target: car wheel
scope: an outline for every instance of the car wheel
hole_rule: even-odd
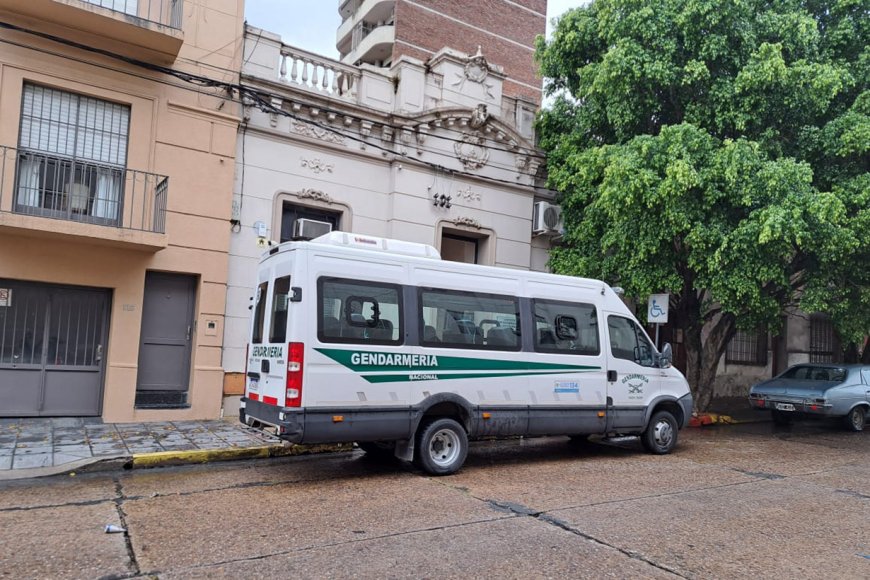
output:
[[[659,411],[652,416],[645,431],[641,435],[641,441],[645,449],[649,452],[655,454],[667,454],[676,446],[678,437],[678,429],[677,422],[673,414],[668,411]]]
[[[772,410],[772,418],[774,423],[778,425],[790,425],[793,420],[793,416],[789,413],[776,410]]]
[[[466,458],[468,450],[468,439],[464,428],[455,420],[448,418],[441,418],[427,421],[421,425],[418,431],[415,462],[420,468],[432,475],[449,475],[460,469]]]
[[[857,432],[863,431],[866,417],[865,409],[860,406],[856,406],[844,417],[846,429]]]
[[[366,456],[373,459],[384,460],[394,457],[395,445],[391,442],[384,442],[379,441],[375,442],[357,442],[357,446],[363,451],[365,452]]]

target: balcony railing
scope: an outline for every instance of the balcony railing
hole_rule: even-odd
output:
[[[308,90],[320,93],[333,98],[356,99],[360,73],[358,68],[346,65],[325,57],[286,45],[282,45],[280,52],[280,62],[279,71],[281,81]]]
[[[183,11],[183,0],[83,0],[84,2],[152,22],[178,29],[182,29]]]
[[[0,146],[0,213],[4,212],[72,221],[124,229],[165,234],[165,226],[168,191],[168,177],[146,172],[43,153]]]

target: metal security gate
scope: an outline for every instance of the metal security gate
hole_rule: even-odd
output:
[[[104,369],[103,358],[108,316],[109,290],[67,287],[0,279],[0,416],[100,416]]]

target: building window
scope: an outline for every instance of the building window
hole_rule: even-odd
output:
[[[727,346],[726,353],[726,363],[763,366],[767,364],[767,333],[758,331],[744,331],[738,330]]]
[[[299,222],[300,219],[328,223],[333,231],[340,229],[341,212],[332,211],[284,202],[282,208],[281,233],[280,241],[284,242],[293,240],[310,239],[318,236],[314,235],[305,235],[318,231],[326,231],[327,227],[304,230],[300,227],[306,222]]]
[[[442,235],[441,252],[442,259],[450,261],[479,264],[479,246],[480,240],[476,238],[464,237],[452,234],[445,234]]]
[[[814,314],[810,316],[810,362],[815,363],[827,363],[838,362],[839,354],[840,350],[839,341],[834,329],[833,324],[829,316],[825,314]]]
[[[18,177],[15,210],[21,213],[111,225],[116,224],[121,214],[127,155],[130,107],[54,89],[26,84],[23,93],[18,162]]]

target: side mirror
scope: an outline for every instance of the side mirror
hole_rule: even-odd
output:
[[[670,343],[665,343],[659,356],[659,364],[660,368],[668,368],[671,366],[673,358],[672,348]]]

